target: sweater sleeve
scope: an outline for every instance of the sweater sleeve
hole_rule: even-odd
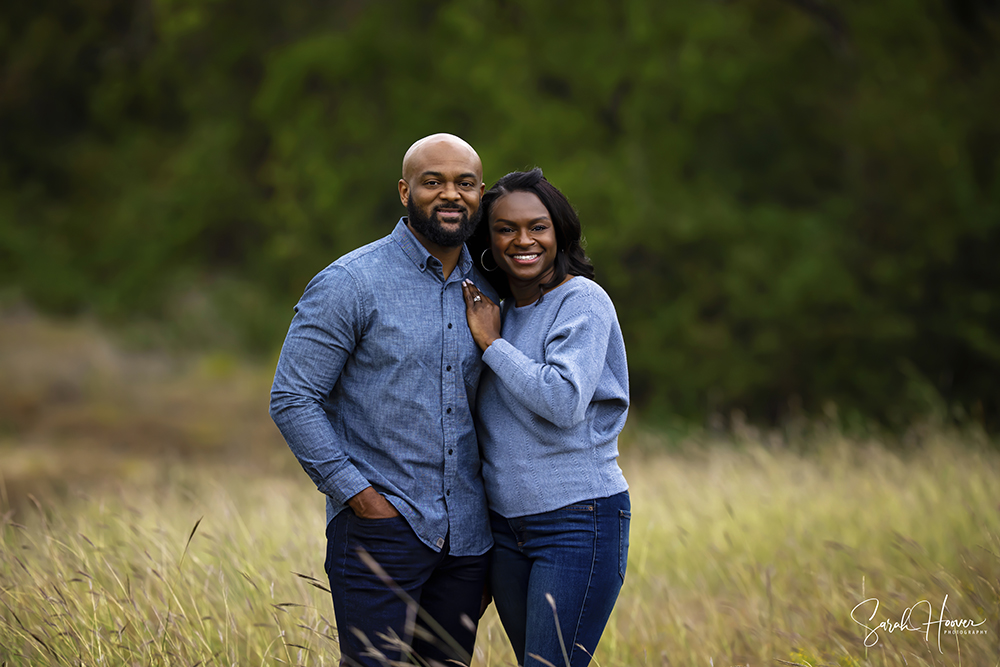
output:
[[[582,299],[570,299],[563,303],[552,325],[544,335],[544,360],[539,362],[532,359],[502,338],[495,340],[483,354],[483,358],[504,385],[525,408],[560,428],[568,428],[584,420],[604,367],[611,327],[611,323],[606,315],[585,306]]]

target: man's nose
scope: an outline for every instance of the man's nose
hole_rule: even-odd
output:
[[[451,201],[456,201],[460,199],[460,193],[458,189],[455,185],[451,183],[447,183],[441,191],[441,196],[445,199]]]

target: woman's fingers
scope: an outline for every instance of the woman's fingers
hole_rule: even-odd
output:
[[[463,294],[467,303],[468,304],[473,306],[489,301],[471,281],[465,280],[463,283]]]
[[[475,284],[468,280],[463,280],[463,294],[468,304],[473,306],[480,305],[484,306],[489,305],[494,305],[492,301],[475,286]]]
[[[466,303],[468,323],[474,339],[481,349],[485,350],[499,335],[500,323],[499,308],[487,297],[469,280],[464,280],[462,284],[463,294]]]

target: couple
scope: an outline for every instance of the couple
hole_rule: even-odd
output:
[[[470,663],[478,621],[492,596],[520,664],[588,665],[625,578],[630,510],[627,484],[617,463],[617,438],[625,422],[628,404],[627,366],[621,331],[610,298],[591,280],[594,271],[582,248],[580,223],[570,203],[537,171],[507,174],[486,193],[480,158],[471,146],[454,135],[434,134],[415,142],[405,154],[398,189],[407,212],[390,235],[341,257],[311,280],[297,306],[280,357],[271,394],[271,415],[297,458],[327,500],[327,562],[343,665],[377,665],[398,661]]]

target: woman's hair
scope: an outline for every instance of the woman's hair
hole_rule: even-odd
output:
[[[552,221],[557,241],[557,250],[552,280],[540,286],[543,292],[558,285],[569,275],[580,276],[590,279],[594,279],[594,269],[581,244],[581,225],[577,213],[565,196],[545,178],[541,169],[536,168],[525,172],[511,172],[497,181],[483,196],[480,203],[481,219],[474,233],[467,243],[474,262],[502,298],[510,297],[511,293],[506,274],[501,270],[486,270],[497,266],[490,250],[490,219],[492,209],[500,198],[514,192],[525,192],[535,194],[547,210]]]

